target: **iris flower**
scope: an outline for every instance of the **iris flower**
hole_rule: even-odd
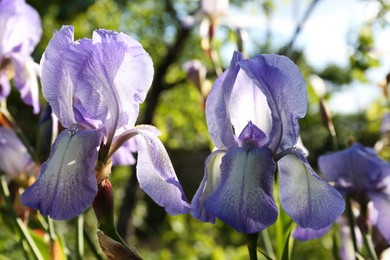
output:
[[[390,164],[380,159],[373,149],[364,146],[358,143],[354,143],[350,148],[337,152],[326,155],[320,156],[319,161],[319,166],[325,177],[330,181],[335,183],[335,187],[343,194],[348,195],[357,202],[364,206],[368,201],[372,201],[372,211],[370,215],[370,221],[379,231],[389,244],[390,242],[390,227],[389,223],[390,215]]]
[[[53,145],[49,159],[42,165],[36,182],[22,194],[22,202],[26,205],[40,210],[42,214],[58,220],[69,219],[82,213],[93,201],[97,192],[98,183],[94,173],[96,161],[109,164],[111,155],[132,136],[135,140],[138,154],[137,175],[140,186],[153,200],[171,214],[185,213],[189,212],[189,206],[165,149],[158,137],[159,131],[151,125],[134,126],[139,110],[139,104],[143,102],[150,87],[153,76],[153,64],[149,55],[138,42],[125,34],[106,30],[95,30],[91,39],[74,40],[73,26],[63,26],[60,31],[55,32],[44,53],[41,62],[41,70],[43,95],[62,124],[66,129],[60,133]]]
[[[5,99],[9,94],[11,89],[10,80],[12,77],[15,86],[19,91],[24,102],[29,105],[33,106],[33,110],[36,114],[40,111],[39,104],[38,86],[37,79],[38,66],[31,57],[31,54],[41,38],[41,21],[38,12],[29,5],[23,0],[1,0],[0,3],[0,100]]]
[[[32,174],[34,169],[35,164],[32,159],[25,146],[17,136],[14,131],[9,128],[0,127],[0,171],[4,173],[9,177],[15,177],[23,173]]]
[[[298,67],[288,58],[277,55],[259,55],[245,61],[240,53],[235,52],[229,67],[215,82],[206,102],[206,116],[209,132],[216,148],[205,161],[205,175],[192,201],[192,214],[200,220],[214,223],[217,217],[242,233],[257,233],[276,221],[279,212],[272,196],[276,167],[278,168],[280,183],[280,198],[282,207],[289,216],[301,226],[318,230],[331,224],[344,210],[344,202],[342,196],[331,186],[316,174],[299,148],[295,148],[299,138],[299,119],[305,116],[307,108],[307,94],[304,79]]]

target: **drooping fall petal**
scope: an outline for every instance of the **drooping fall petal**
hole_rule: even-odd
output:
[[[285,156],[278,162],[278,166],[280,179],[280,198],[282,207],[286,212],[297,224],[303,228],[310,228],[316,230],[321,229],[333,223],[342,213],[345,205],[343,198],[335,188],[331,186],[317,175],[308,163],[305,157],[298,152],[295,154],[289,154]]]
[[[97,192],[97,183],[94,172],[96,160],[98,155],[97,149],[101,143],[102,137],[102,130],[79,130],[77,125],[72,125],[70,129],[63,130],[53,145],[49,159],[42,165],[36,182],[23,193],[21,198],[22,203],[32,208],[39,209],[44,216],[48,215],[52,218],[58,220],[64,220],[69,219],[78,215],[85,211],[92,202]]]
[[[262,148],[246,149],[239,147],[230,149],[222,159],[221,170],[221,179],[220,183],[214,192],[206,200],[205,205],[206,209],[217,217],[237,230],[244,233],[256,233],[262,230],[276,221],[278,213],[276,205],[272,197],[272,187],[275,169],[276,165],[272,158],[272,151],[267,148]]]

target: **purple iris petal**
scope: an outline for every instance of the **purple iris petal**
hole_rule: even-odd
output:
[[[65,26],[59,31],[56,31],[46,48],[41,60],[41,75],[42,91],[43,95],[52,108],[53,112],[59,119],[64,127],[68,127],[75,122],[75,117],[72,106],[74,87],[68,74],[65,68],[64,59],[64,51],[73,41],[74,36],[73,31],[73,27]]]
[[[132,154],[133,153],[137,151],[136,146],[134,139],[130,139],[130,140],[126,142],[115,152],[111,158],[113,165],[132,165],[136,163],[136,160]]]
[[[330,181],[335,182],[336,187],[341,191],[353,191],[351,190],[364,191],[375,190],[380,188],[382,179],[389,174],[387,169],[389,169],[390,165],[379,158],[374,151],[370,148],[362,146],[361,144],[355,143],[349,148],[341,151],[326,155],[320,156],[318,161],[319,167],[326,178]]]
[[[299,135],[299,127],[298,120],[306,115],[308,101],[305,81],[300,70],[291,60],[286,57],[273,54],[268,55],[258,55],[250,59],[244,60],[239,62],[239,66],[246,74],[261,90],[267,99],[268,105],[272,113],[272,130],[269,135],[273,137],[272,143],[269,147],[275,152],[280,152],[288,148],[292,147],[297,143]]]
[[[249,121],[245,128],[242,131],[238,138],[238,139],[240,146],[245,146],[243,145],[250,144],[252,148],[253,147],[261,147],[264,145],[266,136],[265,133],[254,124],[250,121]]]
[[[44,96],[52,106],[54,112],[65,125],[70,124],[74,118],[72,106],[86,118],[100,121],[110,133],[123,126],[133,127],[138,115],[139,103],[143,101],[150,86],[153,75],[153,67],[151,59],[139,43],[125,34],[104,30],[95,31],[92,39],[84,39],[73,42],[73,26],[64,26],[51,40],[44,55],[42,62],[42,82]],[[59,85],[58,78],[64,79]],[[57,94],[60,90],[62,95]],[[73,103],[73,98],[77,99]]]
[[[14,83],[21,93],[22,98],[25,103],[33,106],[34,113],[38,114],[39,110],[38,87],[36,65],[30,56],[41,37],[41,22],[38,12],[29,5],[23,0],[2,0],[0,3],[0,65],[3,66],[6,59],[12,60],[13,70],[15,74]],[[9,95],[9,84],[4,81],[8,81],[7,74],[8,67],[12,64],[7,64],[0,73],[1,74],[0,99]]]
[[[186,198],[182,188],[177,178],[171,162],[163,145],[157,136],[159,132],[156,128],[146,125],[141,125],[132,130],[137,132],[139,134],[134,137],[137,144],[138,151],[137,166],[137,177],[140,187],[159,205],[165,208],[165,209],[169,214],[174,215],[181,213],[190,213],[190,206]]]
[[[239,70],[238,61],[242,60],[242,54],[235,52],[232,59],[229,67],[215,82],[210,92],[206,101],[206,118],[209,132],[215,146],[219,149],[223,149],[233,147],[237,145],[232,128],[232,124],[229,117],[229,99]]]
[[[14,68],[14,70],[18,72],[15,74],[14,81],[15,87],[19,90],[22,99],[25,104],[33,106],[33,113],[38,114],[40,110],[39,99],[39,91],[38,86],[37,73],[39,65],[35,63],[31,57],[22,55],[14,54],[11,58]]]
[[[0,72],[0,101],[6,98],[9,94],[11,90],[11,86],[10,83],[6,74]]]
[[[325,227],[318,230],[316,230],[308,228],[303,228],[298,226],[295,230],[293,234],[294,239],[300,240],[303,241],[315,239],[319,238],[323,236],[332,228],[332,224],[330,225]]]
[[[0,41],[1,39],[0,48],[0,59],[4,54],[9,54],[16,51],[28,54],[31,54],[41,37],[41,33],[42,31],[40,18],[38,12],[23,0],[2,0],[0,3]]]
[[[390,218],[390,195],[389,193],[381,192],[368,192],[369,197],[373,203],[373,205],[377,212],[377,216],[375,224],[377,228],[389,244],[390,242],[390,226],[389,222]]]
[[[300,226],[304,228],[310,228],[316,230],[323,228],[333,223],[344,210],[344,200],[337,190],[318,176],[310,166],[303,155],[298,152],[295,154],[289,154],[285,156],[278,162],[278,166],[280,179],[280,193],[281,205],[288,215]]]
[[[272,114],[266,97],[260,88],[257,86],[255,81],[251,78],[241,69],[237,76],[232,93],[231,93],[229,105],[229,113],[232,125],[233,125],[236,135],[240,134],[250,121],[263,132],[264,132],[267,138],[263,143],[270,143],[271,131],[273,127]]]
[[[34,164],[26,148],[17,136],[12,130],[8,128],[0,127],[0,170],[9,176],[13,176],[33,169]]]
[[[271,149],[263,148],[246,149],[238,147],[230,149],[222,159],[221,170],[221,182],[214,192],[206,200],[205,205],[206,209],[217,217],[237,230],[244,233],[256,233],[277,221],[278,210],[272,197],[272,190],[275,166]]]
[[[98,154],[97,150],[102,140],[102,130],[78,130],[77,125],[73,125],[68,129],[63,131],[57,138],[53,146],[49,159],[43,164],[39,173],[37,181],[23,193],[21,199],[23,204],[33,208],[39,209],[43,215],[48,215],[52,218],[58,220],[65,220],[76,216],[85,211],[92,202],[97,192],[97,183],[94,172],[95,164]]]
[[[215,223],[216,217],[205,208],[205,202],[209,195],[213,193],[220,182],[221,172],[220,167],[222,158],[225,154],[225,151],[218,150],[211,153],[207,158],[205,162],[205,173],[201,183],[197,191],[192,200],[192,215],[196,218],[202,221],[207,222]]]

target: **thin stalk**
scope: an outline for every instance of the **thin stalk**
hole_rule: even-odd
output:
[[[378,260],[378,258],[375,251],[374,246],[372,242],[372,239],[370,234],[361,232],[364,234],[362,234],[363,238],[363,242],[367,250],[370,257],[370,259],[374,260]]]
[[[99,260],[103,260],[104,259],[101,254],[99,254],[98,250],[91,238],[86,230],[87,229],[83,229],[83,235],[85,239],[86,243],[91,250],[91,251],[95,257],[95,258]]]
[[[83,259],[84,257],[84,238],[83,234],[84,218],[83,214],[82,214],[77,217],[76,234],[76,249],[77,259]]]
[[[355,229],[356,223],[355,218],[353,214],[351,202],[351,198],[348,196],[346,196],[346,206],[347,214],[350,230],[353,246],[355,253],[357,253],[359,252],[357,244],[356,234],[355,233]]]
[[[35,243],[28,230],[21,218],[17,217],[13,209],[7,182],[4,176],[5,175],[0,175],[1,191],[1,192],[5,199],[6,200],[7,208],[11,217],[15,220],[15,223],[17,227],[19,234],[22,238],[28,245],[32,252],[35,259],[43,260],[43,257]]]
[[[250,258],[250,260],[257,260],[257,242],[259,234],[260,233],[255,233],[253,234],[248,234],[246,235],[247,241],[247,245]]]
[[[264,245],[266,252],[270,257],[275,258],[275,254],[273,249],[270,237],[268,231],[268,229],[264,229],[261,233],[262,239],[264,243]]]

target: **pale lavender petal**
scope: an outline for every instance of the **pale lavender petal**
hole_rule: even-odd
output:
[[[7,76],[5,73],[0,72],[0,101],[1,101],[7,97],[8,97],[9,94],[11,90],[11,86]]]
[[[240,68],[245,71],[246,75],[261,89],[267,99],[268,105],[272,113],[272,129],[270,134],[273,138],[270,147],[273,151],[280,152],[288,148],[292,147],[297,143],[299,135],[299,127],[298,120],[306,115],[308,99],[305,81],[299,68],[288,58],[274,54],[269,55],[258,55],[251,59],[244,60],[239,62]]]
[[[97,149],[101,143],[102,137],[102,130],[78,130],[77,125],[72,125],[70,129],[63,130],[53,145],[49,159],[43,164],[39,173],[37,181],[23,193],[21,199],[23,204],[41,211],[42,215],[48,215],[52,218],[58,220],[64,220],[69,219],[78,215],[85,211],[92,202],[97,192],[97,181],[94,172],[98,153]]]
[[[387,169],[389,169],[390,165],[379,158],[373,150],[358,143],[354,143],[350,148],[337,152],[325,155],[319,157],[318,163],[321,171],[328,180],[334,182],[336,187],[341,191],[363,191],[376,190],[381,185],[381,181],[385,176],[389,174]]]
[[[190,206],[187,200],[180,184],[168,155],[163,145],[157,136],[159,132],[156,128],[146,125],[142,125],[133,129],[139,134],[134,137],[137,144],[138,151],[137,166],[137,177],[141,188],[159,205],[165,208],[165,209],[169,214],[173,215],[190,212]]]
[[[192,205],[191,203],[192,211],[192,215],[196,218],[204,222],[208,222],[215,223],[216,217],[210,212],[205,208],[205,202],[208,197],[213,193],[220,182],[221,172],[220,168],[221,164],[222,157],[225,155],[225,151],[218,150],[211,153],[207,158],[205,162],[205,171],[204,176],[200,185],[197,191],[192,200]]]
[[[229,111],[230,119],[237,137],[241,133],[248,123],[250,121],[264,132],[268,140],[266,142],[270,143],[270,139],[275,137],[271,133],[272,129],[276,127],[273,123],[272,114],[278,111],[271,111],[266,97],[262,91],[257,85],[257,82],[251,78],[242,70],[240,70],[237,76],[229,101]]]
[[[275,164],[271,150],[267,148],[256,148],[248,150],[240,147],[236,147],[229,150],[222,159],[221,170],[221,180],[219,185],[214,192],[206,199],[205,206],[207,210],[220,219],[240,232],[247,233],[257,233],[275,222],[277,218],[278,212],[277,207],[272,197],[273,182],[275,171]]]
[[[0,127],[0,170],[9,176],[15,176],[24,172],[28,171],[32,169],[34,165],[32,159],[24,145],[17,136],[12,130],[8,128]]]
[[[111,158],[113,165],[132,165],[136,163],[136,159],[134,157],[132,153],[136,151],[137,150],[132,147],[136,147],[135,141],[134,139],[130,139],[130,140],[126,142],[115,152]]]
[[[327,233],[328,233],[331,228],[332,228],[333,224],[330,225],[325,227],[318,230],[316,230],[309,228],[303,228],[299,226],[296,228],[292,236],[295,239],[303,241],[315,239],[319,238],[323,236]]]
[[[65,128],[76,122],[72,106],[73,102],[73,98],[74,86],[66,69],[65,68],[65,58],[64,52],[73,41],[74,35],[72,26],[63,26],[60,31],[56,31],[53,37],[46,48],[41,60],[41,77],[42,91],[43,95],[52,108],[53,112]]]
[[[27,104],[32,106],[34,114],[38,114],[40,112],[39,97],[38,81],[36,71],[36,66],[40,66],[35,63],[31,57],[21,54],[14,54],[11,58],[15,72],[14,83],[15,87],[19,90],[22,100]]]
[[[300,226],[304,228],[310,228],[316,230],[323,228],[333,223],[344,211],[344,202],[343,198],[337,190],[318,176],[310,166],[306,159],[298,150],[295,154],[289,154],[283,157],[278,163],[278,167],[280,179],[280,198],[282,207],[291,218]]]
[[[390,217],[390,194],[383,192],[368,192],[368,197],[372,200],[374,208],[375,208],[378,213],[376,220],[375,225],[387,242],[390,243],[390,221],[389,223]]]
[[[41,37],[42,30],[40,18],[38,12],[23,0],[1,0],[0,5],[0,61],[4,55],[11,56],[15,52],[31,54]]]
[[[229,0],[202,0],[201,3],[201,10],[208,15],[212,17],[216,17],[227,13],[228,12],[229,4]]]
[[[242,54],[235,52],[231,61],[229,68],[220,76],[216,80],[210,92],[206,101],[206,119],[210,135],[215,146],[219,149],[223,149],[237,146],[232,127],[232,122],[230,121],[229,108],[229,101],[237,75],[239,71],[238,61],[242,60]]]

